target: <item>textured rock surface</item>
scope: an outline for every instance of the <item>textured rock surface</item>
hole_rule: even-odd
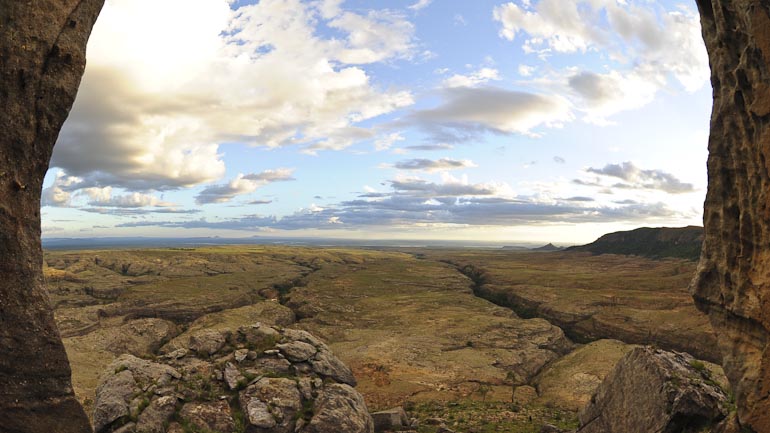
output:
[[[90,430],[86,416],[73,396],[68,362],[56,327],[43,284],[40,236],[40,199],[43,179],[60,128],[69,113],[84,69],[86,41],[104,0],[41,0],[34,3],[0,0],[0,151],[0,289],[0,430],[7,433],[24,432],[84,432]]]
[[[770,174],[770,4],[760,0],[697,0],[702,19],[703,35],[709,52],[714,98],[708,161],[709,183],[704,212],[705,239],[697,275],[691,286],[696,304],[707,313],[717,333],[725,371],[734,389],[740,423],[758,432],[770,432],[770,379],[770,356],[767,356],[770,319]]]
[[[239,328],[234,332],[223,330],[187,339],[187,347],[180,348],[160,358],[160,362],[148,361],[126,354],[114,361],[105,371],[97,391],[94,414],[94,422],[97,433],[113,432],[122,429],[126,432],[170,433],[195,430],[225,433],[243,431],[263,433],[308,433],[312,432],[373,433],[373,424],[360,393],[339,379],[338,369],[343,368],[346,372],[342,377],[346,382],[354,380],[348,369],[329,350],[325,344],[307,332],[256,324]],[[303,349],[295,361],[287,360],[282,351],[292,352],[298,347]],[[306,361],[336,366],[316,370]],[[211,352],[200,348],[217,348]]]
[[[727,397],[720,387],[714,383],[704,366],[687,354],[660,350],[647,347],[641,347],[633,350],[620,360],[613,371],[606,377],[589,403],[581,412],[579,433],[640,433],[659,432],[678,433],[699,432],[723,420],[727,415]]]

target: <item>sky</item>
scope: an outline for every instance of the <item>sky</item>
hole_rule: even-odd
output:
[[[651,0],[314,0],[107,0],[89,41],[86,71],[74,106],[59,136],[42,193],[43,237],[200,237],[321,237],[363,239],[435,239],[474,241],[584,243],[608,232],[646,226],[701,225],[706,183],[707,140],[711,101],[708,63],[694,2]]]

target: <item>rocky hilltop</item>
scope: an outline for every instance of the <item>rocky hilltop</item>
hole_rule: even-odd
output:
[[[680,228],[669,228],[665,227],[655,228],[644,227],[628,231],[623,231],[606,234],[595,241],[587,245],[568,247],[566,251],[585,251],[594,254],[619,254],[640,256],[657,259],[668,257],[684,258],[696,261],[700,256],[703,239],[703,227],[690,226]]]

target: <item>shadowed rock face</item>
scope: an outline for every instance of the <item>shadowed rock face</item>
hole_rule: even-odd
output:
[[[685,353],[663,351],[649,347],[638,347],[625,355],[600,385],[589,403],[580,413],[580,427],[577,433],[646,433],[650,432],[677,433],[714,432],[711,428],[727,416],[727,397],[713,380],[704,365]]]
[[[770,3],[758,0],[697,0],[702,19],[704,39],[709,53],[714,97],[708,162],[709,184],[704,213],[705,239],[697,274],[690,287],[699,308],[708,314],[718,336],[725,371],[734,389],[741,424],[758,432],[770,432],[770,379],[770,357],[768,353],[768,330],[770,326]]]
[[[42,278],[42,254],[40,242],[40,200],[42,183],[55,141],[74,100],[85,65],[85,50],[87,39],[104,0],[39,0],[30,3],[13,0],[0,0],[0,152],[0,349],[0,431],[9,433],[24,432],[83,432],[91,431],[86,416],[74,397],[70,383],[70,370],[48,301]]]

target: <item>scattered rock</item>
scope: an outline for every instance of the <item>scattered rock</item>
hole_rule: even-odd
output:
[[[135,429],[136,433],[165,433],[165,427],[176,410],[177,397],[169,396],[164,396],[153,400],[150,404],[139,416]]]
[[[213,355],[223,348],[227,341],[227,336],[225,333],[215,330],[205,329],[196,332],[189,337],[188,349],[200,355],[205,354],[210,356]]]
[[[727,417],[727,396],[711,379],[705,367],[688,354],[664,351],[647,347],[639,347],[630,352],[620,360],[613,371],[606,377],[589,403],[580,413],[580,433],[637,433],[660,432],[694,432],[715,424]]]
[[[113,422],[125,416],[129,415],[129,401],[132,397],[135,391],[136,385],[133,375],[130,370],[124,370],[108,376],[98,387],[96,393],[96,402],[93,415],[94,429],[98,432],[102,431]]]
[[[252,419],[252,413],[257,414],[253,417],[261,424],[275,424],[270,428],[271,433],[294,433],[298,413],[302,407],[302,397],[294,380],[286,378],[264,378],[245,388],[240,394],[239,399],[241,407],[245,407],[250,419]],[[270,415],[265,415],[265,407]]]
[[[313,371],[324,376],[330,377],[335,380],[352,386],[356,386],[356,381],[350,369],[327,349],[319,350],[319,351],[311,361],[310,361]]]
[[[296,341],[289,343],[276,345],[278,348],[287,359],[293,362],[303,362],[308,360],[316,354],[317,350],[313,345],[300,341]]]
[[[245,412],[248,418],[247,421],[252,425],[258,428],[265,429],[271,429],[276,426],[277,423],[267,404],[258,399],[250,399],[247,401],[241,401],[241,406]]]
[[[376,433],[387,431],[399,431],[404,429],[410,427],[410,423],[406,414],[402,407],[397,407],[388,410],[376,412],[371,414],[374,425],[374,429]]]
[[[249,351],[246,349],[239,349],[234,352],[234,359],[239,363],[243,361],[248,357]]]
[[[223,377],[225,382],[230,390],[234,390],[238,388],[240,382],[246,379],[241,373],[236,366],[229,362],[227,362],[223,371]]]
[[[374,433],[373,421],[367,410],[362,396],[347,384],[331,384],[324,387],[313,406],[313,417],[303,431],[307,433],[330,433],[334,432],[357,433]]]

